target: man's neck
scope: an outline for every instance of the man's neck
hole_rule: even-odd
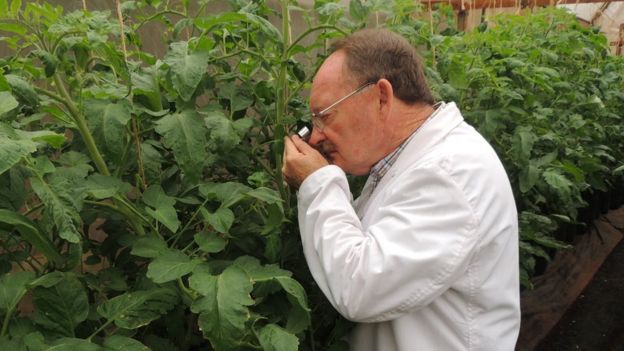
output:
[[[392,136],[387,145],[388,145],[387,154],[389,154],[398,147],[417,130],[424,124],[430,115],[435,111],[434,107],[428,104],[421,103],[414,105],[407,105],[399,101],[393,115],[393,121]]]

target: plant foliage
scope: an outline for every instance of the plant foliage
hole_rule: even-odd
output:
[[[559,225],[577,222],[588,193],[622,187],[624,85],[622,59],[608,55],[606,39],[592,28],[583,28],[566,12],[548,10],[525,16],[502,16],[470,33],[457,33],[449,6],[428,13],[411,1],[351,1],[346,7],[337,1],[317,0],[311,10],[283,0],[278,10],[262,2],[229,1],[230,11],[211,12],[209,2],[128,1],[118,3],[121,17],[108,11],[78,10],[71,13],[49,3],[0,0],[0,39],[13,54],[0,59],[0,314],[2,322],[0,348],[10,350],[248,350],[348,350],[342,338],[351,327],[327,303],[309,275],[300,247],[293,196],[281,177],[282,138],[308,119],[304,92],[326,53],[328,41],[367,25],[385,26],[404,35],[423,53],[432,87],[440,99],[457,101],[468,119],[495,147],[510,174],[520,217],[523,278],[527,286],[537,258],[548,259],[551,250],[565,247],[554,231]],[[142,32],[150,28],[162,34],[163,56],[144,50]],[[307,26],[292,37],[291,16],[298,16]],[[33,313],[24,304],[32,300]]]

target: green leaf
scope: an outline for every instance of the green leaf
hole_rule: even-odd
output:
[[[13,94],[24,104],[34,109],[39,106],[39,99],[38,95],[31,84],[20,77],[15,75],[4,75],[7,81],[11,87]]]
[[[62,256],[57,251],[54,245],[48,236],[41,232],[34,222],[21,214],[3,209],[0,209],[0,227],[10,230],[14,228],[21,234],[22,238],[32,245],[50,261],[57,265],[61,264],[63,260]]]
[[[48,52],[43,50],[35,50],[32,54],[40,59],[44,66],[44,72],[46,77],[50,77],[54,75],[59,61],[55,56]]]
[[[454,58],[454,63],[449,67],[448,76],[449,83],[456,89],[467,89],[469,84],[468,78],[466,74],[466,67],[462,63],[461,58]]]
[[[146,178],[148,184],[159,183],[161,182],[162,165],[164,161],[162,153],[155,147],[149,143],[141,143],[141,151],[143,158],[143,162]]]
[[[35,274],[31,272],[20,271],[6,274],[0,277],[0,310],[4,312],[3,314],[6,315],[7,311],[13,310],[21,300],[28,290],[28,284],[32,282],[35,278]]]
[[[258,333],[258,339],[264,351],[297,351],[299,344],[298,338],[293,334],[275,324],[268,324],[260,329]]]
[[[50,213],[53,221],[58,231],[59,236],[71,243],[79,243],[81,239],[81,234],[77,231],[80,224],[81,218],[71,199],[66,194],[58,193],[50,187],[50,185],[38,177],[31,177],[31,182],[32,188]]]
[[[207,130],[201,117],[197,112],[190,110],[184,110],[179,113],[171,114],[164,117],[156,122],[156,132],[163,136],[165,145],[173,150],[174,156],[186,176],[190,182],[194,182],[198,181],[203,172],[203,168],[211,163],[206,148],[206,136]]]
[[[40,156],[31,160],[30,165],[32,170],[38,175],[43,176],[50,173],[54,173],[57,169],[47,156]],[[63,154],[64,156],[68,154]]]
[[[21,131],[21,130],[17,133],[24,138],[26,138],[36,142],[44,142],[57,149],[61,147],[66,140],[65,136],[62,134],[47,130],[33,131]]]
[[[170,48],[163,61],[169,66],[170,72],[170,79],[175,89],[184,101],[189,101],[192,97],[203,76],[207,71],[209,57],[207,53],[203,51],[189,52],[188,42],[175,42],[170,44]]]
[[[108,350],[121,351],[151,351],[148,347],[136,340],[125,336],[117,335],[112,335],[104,340],[103,346]]]
[[[240,143],[241,139],[239,135],[236,131],[232,122],[220,111],[211,111],[205,119],[206,126],[210,133],[210,139],[217,147],[225,152],[227,152]]]
[[[227,233],[231,227],[234,221],[235,217],[234,213],[228,208],[221,207],[213,213],[211,213],[203,207],[201,210],[202,215],[214,229],[221,233]]]
[[[65,279],[66,273],[57,270],[44,275],[34,280],[30,285],[32,287],[42,286],[48,288],[49,288],[57,284],[61,281]]]
[[[31,190],[26,181],[28,175],[27,170],[23,167],[13,167],[0,176],[0,207],[9,210],[17,212],[25,205],[27,200],[31,197]]]
[[[287,329],[291,332],[296,334],[304,330],[309,326],[311,318],[310,314],[310,310],[307,304],[307,297],[305,291],[301,285],[291,277],[291,272],[284,270],[273,264],[263,266],[258,259],[248,256],[241,256],[234,261],[233,265],[244,270],[254,283],[268,282],[273,281],[278,283],[285,292],[292,307],[288,317],[287,325]]]
[[[54,341],[51,346],[45,349],[45,351],[107,351],[99,345],[95,344],[83,339],[71,338],[61,338]]]
[[[147,236],[139,238],[132,246],[131,254],[142,257],[150,258],[154,258],[158,257],[162,255],[169,250],[166,242],[161,238],[157,236],[153,235],[154,236]]]
[[[271,38],[274,38],[281,42],[282,39],[282,35],[280,31],[270,22],[264,18],[254,14],[247,12],[240,12],[247,17],[247,21],[255,25]]]
[[[0,91],[11,91],[11,88],[8,82],[4,76],[5,75],[0,75]],[[0,0],[1,3],[2,0]]]
[[[235,182],[215,183],[210,182],[199,185],[199,192],[207,198],[214,197],[222,202],[221,207],[229,208],[240,201],[245,198],[245,193],[249,192],[251,188],[240,183]]]
[[[31,332],[23,336],[23,342],[24,346],[26,346],[28,351],[32,351],[47,350],[44,337],[41,332]]]
[[[269,188],[264,187],[260,187],[247,192],[247,195],[269,204],[277,204],[281,207],[283,200],[277,191]]]
[[[10,12],[12,16],[16,16],[21,8],[22,2],[22,0],[12,0],[10,7]]]
[[[0,116],[5,113],[10,111],[17,107],[19,104],[18,102],[9,91],[0,91]]]
[[[209,340],[215,350],[229,350],[237,348],[246,332],[245,324],[250,319],[250,313],[247,307],[254,303],[250,296],[252,284],[250,279],[243,270],[235,266],[230,266],[219,275],[212,275],[206,271],[195,272],[189,279],[190,287],[204,296],[192,303],[191,310],[195,313],[199,313],[199,326],[203,333]]]
[[[534,143],[537,141],[537,136],[532,132],[531,127],[523,126],[516,128],[513,139],[512,149],[515,151],[516,156],[518,160],[529,160],[530,158]]]
[[[121,328],[128,329],[135,329],[147,325],[154,320],[158,319],[161,315],[171,310],[178,301],[178,297],[174,290],[163,288],[155,288],[150,290],[136,291],[128,292],[113,298],[105,302],[97,308],[97,312],[108,321],[114,321],[115,325]]]
[[[135,96],[142,95],[148,99],[150,109],[154,111],[159,111],[163,109],[160,93],[160,88],[158,82],[158,74],[157,65],[143,70],[140,72],[133,72],[131,76],[133,93]]]
[[[309,326],[311,321],[310,310],[307,304],[307,297],[304,289],[297,281],[289,277],[277,277],[276,280],[287,294],[287,297],[292,306],[287,323],[287,329],[293,333],[299,333],[305,330]]]
[[[281,242],[281,230],[280,228],[285,219],[285,215],[281,203],[279,204],[270,204],[266,207],[267,215],[263,219],[263,223],[264,227],[261,232],[261,235],[268,235],[273,234],[277,236],[277,240]]]
[[[194,20],[194,24],[200,29],[205,30],[210,30],[218,25],[223,24],[229,24],[237,22],[244,21],[247,19],[245,15],[239,13],[229,12],[224,13],[211,16],[205,16],[198,17]]]
[[[214,253],[219,252],[223,250],[227,244],[227,241],[223,238],[215,233],[209,232],[201,232],[194,235],[194,240],[198,245],[201,250],[208,253]]]
[[[574,184],[570,181],[562,174],[558,171],[554,169],[549,169],[542,174],[546,182],[552,187],[560,194],[562,199],[565,200],[570,196],[571,190]]]
[[[233,112],[244,110],[252,105],[254,101],[250,95],[248,91],[244,86],[240,86],[233,83],[227,83],[219,87],[218,94],[219,98],[229,100],[230,111]]]
[[[16,132],[10,127],[0,122],[0,174],[2,174],[17,163],[23,158],[29,155],[37,150],[37,144],[31,140],[20,138]]]
[[[193,271],[193,269],[201,262],[196,259],[192,259],[179,250],[169,250],[160,256],[155,258],[148,266],[147,277],[158,284],[164,283],[181,277]]]
[[[352,18],[357,21],[361,21],[365,20],[368,16],[368,8],[363,5],[361,1],[362,0],[351,0],[349,3],[349,12]]]
[[[586,182],[585,181],[585,176],[583,171],[578,167],[574,164],[568,160],[564,160],[561,162],[561,166],[563,170],[570,174],[574,177],[575,182],[580,183]]]
[[[250,130],[254,125],[257,122],[252,118],[248,117],[245,117],[238,119],[233,122],[233,126],[236,131],[241,138],[245,136]]]
[[[27,27],[18,23],[14,23],[0,22],[0,31],[4,31],[13,33],[21,35],[25,35],[28,30]]]
[[[89,311],[89,305],[87,295],[85,289],[79,280],[72,276],[66,274],[65,278],[49,288],[38,286],[33,291],[33,300],[35,307],[35,322],[40,325],[66,336],[74,336],[74,332],[77,326],[87,318]]]
[[[129,104],[126,100],[121,100],[116,103],[110,103],[97,100],[90,100],[86,105],[86,114],[88,118],[89,127],[93,132],[93,136],[101,147],[104,147],[109,158],[116,162],[121,162],[124,152],[125,147],[128,142],[128,134],[126,127],[131,118],[131,108]]]
[[[265,226],[260,234],[265,236],[265,246],[263,254],[269,262],[277,262],[280,257],[280,253],[282,250],[282,242],[278,233],[275,232],[275,228],[268,227],[267,229]]]
[[[232,264],[244,270],[248,276],[252,279],[253,282],[260,282],[272,280],[277,277],[289,277],[293,274],[286,270],[280,268],[274,264],[262,265],[258,259],[250,256],[239,256]]]
[[[85,192],[95,199],[104,199],[112,197],[116,195],[124,195],[132,190],[132,186],[118,178],[110,176],[106,176],[101,174],[90,175],[85,183]]]
[[[180,226],[180,222],[177,216],[177,213],[174,206],[175,202],[175,199],[165,194],[159,184],[148,188],[143,194],[143,201],[152,208],[146,208],[146,212],[152,217],[167,227],[171,232],[175,233]]]
[[[533,164],[529,164],[527,167],[523,167],[520,172],[519,179],[520,192],[525,193],[532,189],[534,185],[535,185],[539,178],[539,168]]]

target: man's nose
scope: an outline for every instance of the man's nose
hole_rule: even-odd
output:
[[[321,142],[326,139],[326,137],[324,133],[317,128],[312,128],[312,133],[309,140],[308,139],[308,144],[312,146],[315,146]]]

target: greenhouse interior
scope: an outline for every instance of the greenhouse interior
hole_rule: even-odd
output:
[[[484,0],[0,0],[0,350],[32,351],[135,350],[397,351],[428,350],[624,350],[624,19],[624,1]]]

